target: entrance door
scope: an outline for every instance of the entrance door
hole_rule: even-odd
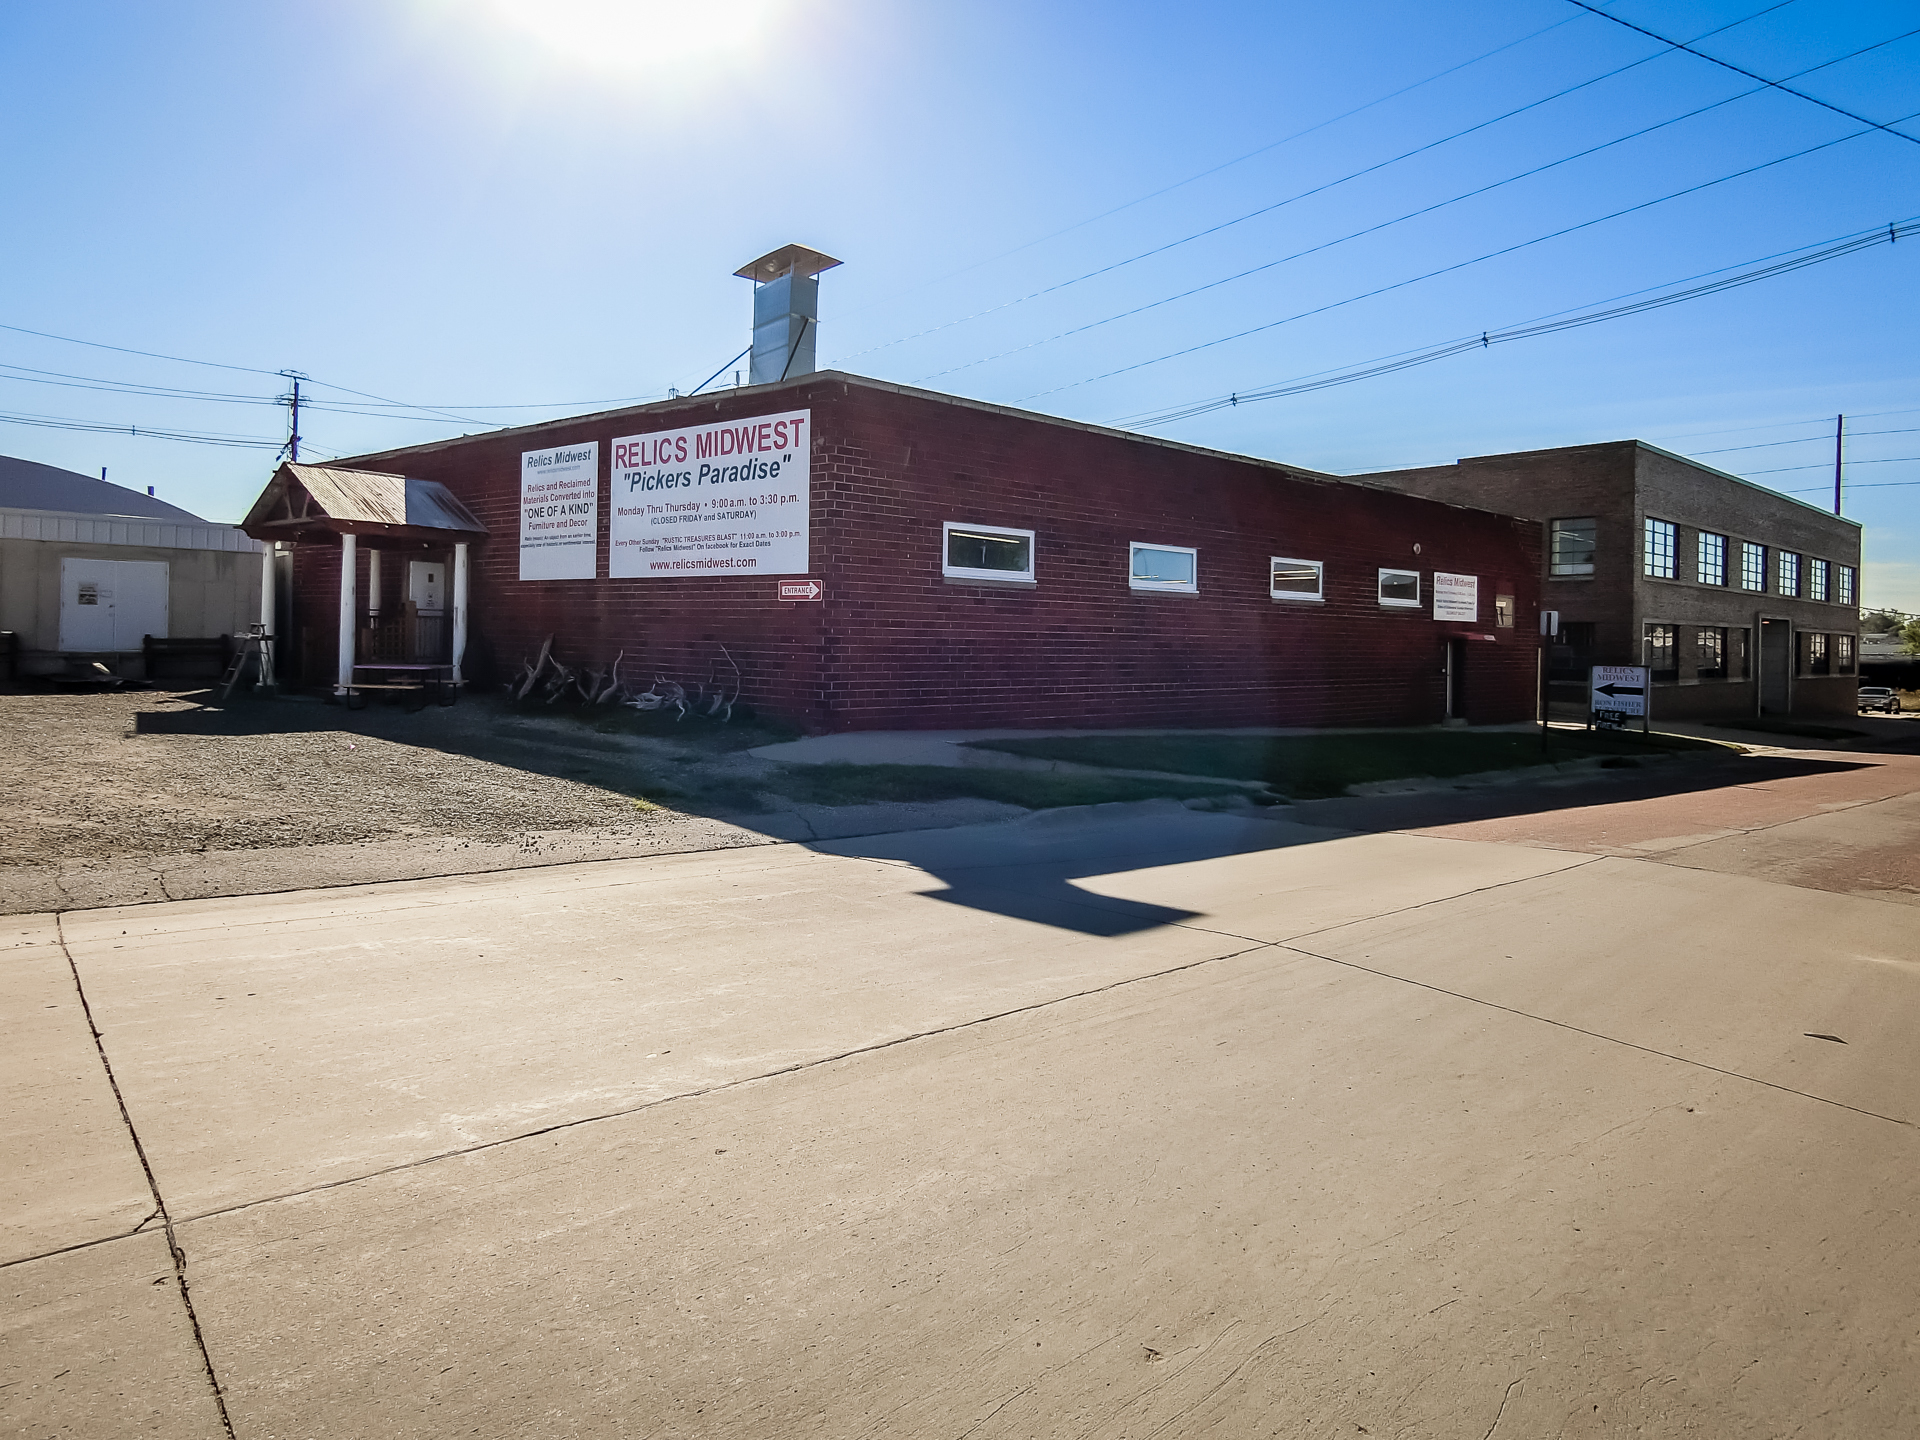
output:
[[[447,568],[444,561],[409,561],[407,597],[414,610],[414,635],[412,659],[417,662],[441,663],[446,649],[445,581]]]
[[[1790,622],[1784,620],[1768,619],[1762,621],[1760,652],[1760,688],[1762,714],[1789,714],[1791,700],[1792,643]]]
[[[122,561],[75,557],[62,559],[59,649],[67,653],[133,652],[141,649],[144,636],[168,637],[169,567],[166,562]]]
[[[1464,674],[1466,649],[1466,642],[1459,639],[1448,639],[1445,643],[1446,719],[1450,721],[1465,720]]]

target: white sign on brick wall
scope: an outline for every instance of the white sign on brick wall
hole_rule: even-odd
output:
[[[1478,618],[1477,576],[1436,572],[1433,577],[1433,615],[1434,620],[1475,622]]]
[[[598,477],[598,441],[523,453],[519,576],[520,580],[595,579],[597,571]]]
[[[810,410],[798,410],[615,439],[612,444],[610,550],[609,575],[616,578],[664,578],[703,574],[802,575],[809,573]]]

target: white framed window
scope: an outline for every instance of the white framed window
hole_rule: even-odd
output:
[[[1421,604],[1420,585],[1420,573],[1416,571],[1384,568],[1378,571],[1378,600],[1382,606],[1416,608]]]
[[[1643,572],[1650,578],[1676,579],[1676,552],[1677,528],[1672,522],[1646,517],[1644,521]]]
[[[1279,557],[1271,557],[1270,562],[1270,594],[1273,599],[1318,602],[1324,600],[1323,562]]]
[[[1135,542],[1130,545],[1130,588],[1140,590],[1170,591],[1181,593],[1197,593],[1197,549]]]
[[[943,524],[943,575],[953,578],[1022,583],[1035,583],[1034,558],[1035,531],[947,522]]]

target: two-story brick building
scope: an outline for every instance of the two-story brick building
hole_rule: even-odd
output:
[[[1561,637],[1550,653],[1556,696],[1584,698],[1584,674],[1592,664],[1643,664],[1652,668],[1654,719],[1771,714],[1853,714],[1858,680],[1860,525],[1638,440],[1460,459],[1453,464],[1354,477],[1406,493],[1512,513],[1536,520],[1542,530],[1542,606],[1561,615]]]

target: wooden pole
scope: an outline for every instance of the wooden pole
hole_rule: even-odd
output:
[[[1834,461],[1834,498],[1833,513],[1837,516],[1842,514],[1843,447],[1844,441],[1844,415],[1837,415],[1836,420],[1836,427]]]

